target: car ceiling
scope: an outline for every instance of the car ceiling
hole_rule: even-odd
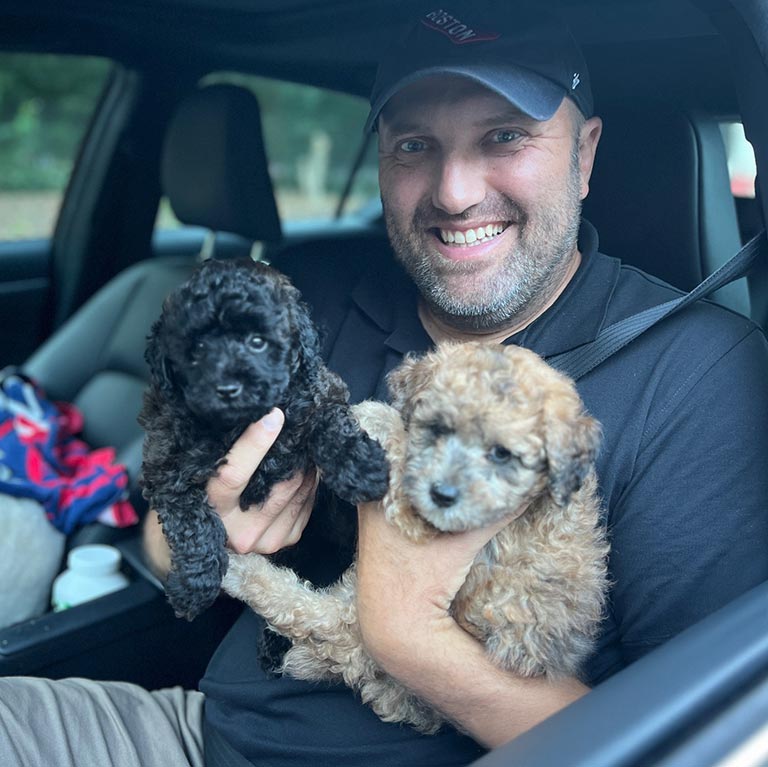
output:
[[[363,95],[368,93],[379,53],[414,10],[429,10],[437,4],[449,8],[451,3],[432,0],[87,0],[51,1],[5,0],[0,9],[0,46],[25,46],[59,51],[106,55],[136,66],[197,66],[201,72],[224,67],[243,69]],[[727,50],[703,11],[687,0],[549,0],[565,17],[585,49],[597,93],[653,99],[660,93],[673,100],[725,113],[736,110],[728,77]]]

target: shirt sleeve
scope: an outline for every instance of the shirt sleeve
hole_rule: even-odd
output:
[[[611,509],[608,522],[611,543],[612,613],[625,663],[629,663],[768,578],[768,346],[757,328],[728,350],[675,401],[667,404],[664,418],[649,426],[630,479]]]

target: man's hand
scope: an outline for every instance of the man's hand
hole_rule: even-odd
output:
[[[238,553],[255,553],[270,554],[298,542],[310,516],[314,503],[318,480],[317,471],[298,474],[274,486],[268,498],[261,504],[242,511],[238,501],[247,484],[279,434],[285,418],[280,410],[274,409],[259,421],[249,426],[233,445],[217,475],[207,483],[208,500],[222,518],[228,537],[229,546]]]
[[[411,542],[386,520],[378,503],[368,503],[359,506],[358,581],[358,597],[361,629],[366,646],[375,659],[394,675],[400,662],[409,663],[414,634],[428,642],[434,637],[434,632],[458,628],[449,613],[450,605],[461,587],[478,552],[508,522],[502,521],[491,527],[473,530],[461,534],[445,533],[422,543]],[[409,637],[408,643],[403,643],[403,637]],[[399,658],[401,651],[407,657]]]
[[[551,683],[545,678],[526,679],[498,669],[486,657],[483,646],[456,623],[449,613],[450,604],[463,583],[476,555],[506,522],[502,521],[491,527],[458,534],[444,534],[424,543],[412,543],[387,521],[379,504],[372,503],[359,506],[358,591],[358,615],[362,638],[367,650],[382,668],[420,697],[429,702],[458,727],[486,746],[495,747],[523,732],[587,692],[587,688],[573,678]]]
[[[261,504],[242,511],[239,505],[240,496],[280,432],[284,421],[284,414],[276,408],[259,421],[248,426],[231,448],[217,475],[208,482],[207,491],[209,501],[222,518],[228,538],[228,545],[238,553],[256,553],[269,554],[296,543],[300,538],[313,508],[318,481],[317,471],[313,470],[293,477],[274,486],[268,498]],[[170,555],[155,512],[150,510],[144,526],[144,547],[153,569],[162,577],[170,570]]]

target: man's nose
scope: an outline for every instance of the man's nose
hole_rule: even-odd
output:
[[[486,185],[484,175],[481,169],[474,164],[463,159],[449,156],[444,159],[438,167],[434,184],[432,201],[434,206],[449,214],[454,215],[462,213],[469,208],[482,202],[486,194]]]

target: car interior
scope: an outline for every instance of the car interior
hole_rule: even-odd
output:
[[[291,273],[309,259],[321,259],[330,271],[359,272],[372,260],[392,258],[379,208],[357,217],[339,217],[293,227],[279,213],[262,103],[248,86],[206,80],[211,72],[235,71],[367,97],[379,51],[418,2],[361,0],[157,0],[151,5],[123,0],[24,3],[11,0],[0,11],[0,50],[106,57],[114,63],[80,148],[50,238],[0,240],[0,367],[14,364],[39,383],[52,399],[73,403],[84,415],[83,439],[92,447],[114,447],[130,478],[130,500],[142,514],[146,509],[139,486],[142,434],[136,419],[149,375],[143,355],[147,336],[166,295],[189,275],[202,258],[259,257]],[[585,50],[604,133],[583,214],[599,231],[601,250],[688,292],[727,260],[768,222],[768,10],[760,0],[549,0],[568,20]],[[479,761],[477,765],[726,765],[768,726],[768,588],[748,594],[608,680],[582,700]],[[192,623],[176,619],[142,554],[139,530],[91,523],[68,538],[67,548],[94,541],[120,547],[130,586],[97,600],[0,629],[0,674],[122,679],[153,688],[177,684],[195,687],[213,651],[242,607],[225,596]],[[762,261],[746,276],[718,290],[711,299],[768,329],[768,263]],[[758,171],[755,197],[733,197],[723,123],[741,122],[753,147]],[[182,226],[164,238],[156,231],[157,210],[164,197]],[[349,137],[361,156],[371,147],[360,133]],[[354,164],[345,188],[354,183]]]

